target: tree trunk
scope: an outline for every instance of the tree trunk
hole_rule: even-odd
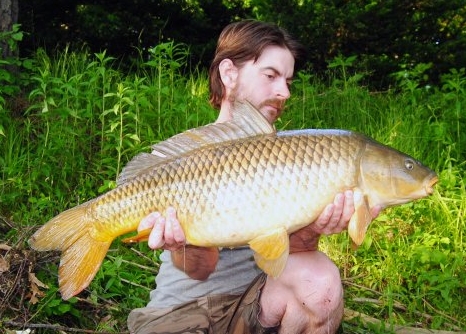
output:
[[[12,31],[13,25],[17,23],[18,15],[18,0],[0,0],[0,33]],[[0,40],[1,59],[9,58],[18,55],[18,50],[11,50],[7,42],[1,39]]]

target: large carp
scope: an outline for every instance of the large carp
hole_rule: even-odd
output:
[[[248,103],[236,103],[232,121],[209,125],[184,132],[154,146],[153,154],[142,154],[135,157],[123,170],[116,188],[96,198],[61,213],[42,226],[30,239],[31,246],[39,251],[62,250],[59,271],[59,286],[63,298],[68,299],[87,287],[99,268],[112,242],[116,237],[136,230],[141,219],[153,211],[163,212],[169,205],[175,208],[189,245],[229,247],[249,245],[254,252],[257,265],[271,276],[278,276],[284,268],[289,252],[289,234],[313,222],[328,204],[334,200],[335,195],[348,189],[359,190],[365,195],[355,206],[355,212],[349,223],[349,235],[356,244],[361,244],[371,219],[370,209],[376,205],[384,207],[400,204],[429,195],[438,179],[435,173],[411,157],[362,135],[342,130],[301,130],[277,132],[258,111]]]

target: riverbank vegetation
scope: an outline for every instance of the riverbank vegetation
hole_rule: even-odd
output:
[[[86,291],[64,302],[57,291],[57,268],[59,253],[33,253],[26,241],[37,228],[59,212],[95,197],[115,187],[115,180],[125,163],[138,153],[149,150],[150,145],[184,130],[214,121],[217,113],[208,105],[208,86],[206,72],[185,65],[189,50],[185,45],[166,42],[151,48],[146,59],[141,58],[130,72],[121,70],[116,59],[103,52],[91,54],[84,49],[80,52],[65,50],[51,55],[40,49],[33,56],[14,64],[22,69],[22,76],[9,78],[6,70],[0,69],[0,77],[4,82],[0,89],[0,328],[32,328],[38,333],[71,329],[105,332],[124,332],[126,317],[131,309],[145,305],[153,288],[158,266],[158,252],[149,250],[144,243],[131,246],[115,242],[96,277]],[[432,196],[416,202],[385,210],[371,226],[365,241],[359,249],[352,250],[346,233],[324,238],[320,248],[331,256],[340,268],[345,288],[346,308],[377,319],[382,323],[369,324],[360,316],[345,321],[344,327],[347,333],[388,333],[394,331],[397,325],[444,330],[466,330],[465,212],[466,204],[465,180],[466,135],[464,130],[466,98],[466,69],[453,69],[442,76],[439,85],[430,85],[425,74],[430,65],[423,63],[392,74],[397,85],[383,91],[373,91],[363,84],[366,73],[354,70],[358,57],[335,57],[329,64],[325,76],[315,76],[311,70],[302,70],[296,76],[287,110],[277,124],[278,129],[315,128],[342,128],[361,132],[413,156],[438,172],[440,180]]]

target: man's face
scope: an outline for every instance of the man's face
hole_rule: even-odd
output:
[[[256,62],[252,60],[245,63],[238,71],[238,80],[236,88],[231,94],[231,100],[237,99],[242,101],[247,100],[253,104],[267,119],[271,123],[275,122],[277,118],[281,115],[285,102],[290,96],[290,92],[289,88],[292,80],[295,60],[290,51],[287,49],[276,46],[267,46]]]

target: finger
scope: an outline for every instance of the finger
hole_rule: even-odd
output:
[[[383,207],[379,205],[376,206],[371,209],[371,214],[372,218],[374,218],[375,219],[380,213],[383,209]]]
[[[171,225],[173,237],[174,242],[179,245],[184,245],[186,241],[185,235],[180,223],[177,218],[176,211],[173,207],[169,207],[166,211],[167,222]]]
[[[174,224],[173,213],[170,213],[171,217],[169,220],[167,216],[165,219],[165,229],[164,236],[165,242],[163,247],[164,249],[173,251],[179,249],[182,245],[177,242],[174,237],[174,231],[173,226]]]
[[[160,217],[161,216],[159,212],[154,212],[150,214],[143,218],[138,226],[137,230],[138,232],[144,230],[151,228],[155,225],[157,221]]]
[[[327,205],[314,223],[314,227],[315,231],[319,233],[323,233],[325,231],[323,231],[329,223],[330,220],[333,214],[335,207],[336,206],[332,203]]]
[[[338,233],[345,229],[349,220],[348,215],[351,217],[350,213],[354,209],[352,208],[354,205],[352,199],[353,194],[352,191],[349,191],[344,193],[340,193],[336,195],[332,204],[327,205],[323,212],[316,221],[316,231],[318,231],[322,234],[329,234]],[[351,198],[350,203],[350,208],[346,208],[346,197]]]
[[[331,216],[329,220],[328,227],[336,226],[340,222],[344,208],[345,200],[345,194],[340,193],[335,196],[334,203],[334,209]]]
[[[165,216],[165,231],[164,235],[165,241],[166,244],[171,245],[174,243],[173,232],[173,221],[170,219],[169,221],[168,217]]]
[[[348,190],[344,192],[344,197],[343,210],[341,214],[340,221],[340,225],[344,226],[345,227],[347,226],[349,221],[354,213],[355,209],[355,205],[356,199],[357,197],[362,198],[363,196],[362,192],[358,190],[353,191],[349,190]]]
[[[165,218],[161,216],[157,219],[157,222],[149,235],[148,244],[151,249],[158,249],[163,247],[165,243],[165,239],[164,235],[165,229]]]

